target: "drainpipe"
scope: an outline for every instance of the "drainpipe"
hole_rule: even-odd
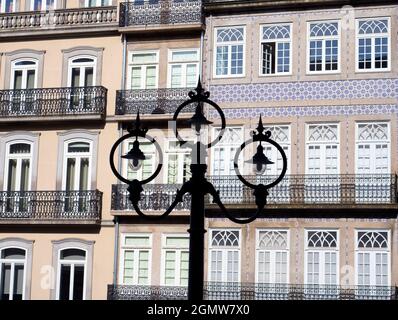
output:
[[[117,281],[118,262],[118,258],[119,238],[119,217],[117,216],[115,216],[113,222],[114,220],[115,228],[115,234],[114,253],[114,262],[113,281],[113,285],[114,289],[116,289]]]

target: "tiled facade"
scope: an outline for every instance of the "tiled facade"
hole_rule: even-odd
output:
[[[230,212],[238,217],[255,210],[254,199],[249,190],[240,186],[229,160],[243,141],[249,138],[260,116],[288,155],[288,172],[284,181],[272,191],[264,215],[248,225],[238,225],[227,219],[214,204],[206,203],[205,278],[209,299],[396,299],[398,252],[397,192],[398,140],[398,5],[384,1],[347,7],[346,2],[325,5],[319,0],[303,1],[301,10],[292,7],[289,0],[275,4],[252,0],[135,1],[128,3],[111,1],[102,7],[92,7],[84,1],[61,1],[46,12],[32,11],[30,1],[14,0],[16,6],[0,10],[0,299],[89,299],[186,298],[188,255],[189,197],[164,221],[150,222],[138,217],[128,200],[125,186],[116,180],[109,167],[109,152],[114,142],[125,133],[138,109],[144,123],[163,148],[164,167],[152,185],[145,186],[141,207],[147,211],[158,215],[170,205],[176,189],[189,178],[189,152],[173,144],[172,131],[167,127],[174,111],[200,76],[212,99],[222,107],[229,129],[225,138],[208,153],[208,174]],[[135,173],[124,159],[116,162],[118,167],[129,179],[146,177],[156,166],[156,152],[144,144],[142,150],[151,157]],[[378,70],[376,52],[369,55],[373,70],[360,70],[357,45],[362,37],[365,44],[382,52]],[[216,134],[221,121],[214,110],[206,109],[206,116],[215,123],[208,129],[209,138]],[[380,21],[378,29],[370,22],[373,33],[363,36],[358,31],[360,21]],[[310,55],[315,55],[323,54],[322,71],[311,70]],[[253,179],[251,167],[244,163],[242,173]],[[322,37],[316,34],[326,24],[329,28]],[[188,110],[179,116],[186,120],[193,114]],[[274,33],[264,34],[266,26],[272,26]],[[188,126],[182,121],[183,134],[190,132]],[[246,160],[254,149],[247,148],[244,154]],[[309,50],[322,44],[325,51]],[[132,147],[126,143],[119,155]],[[283,26],[279,34],[275,26]]]

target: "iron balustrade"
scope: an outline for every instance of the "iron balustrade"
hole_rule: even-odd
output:
[[[117,25],[117,6],[108,6],[106,7],[78,8],[66,9],[60,9],[45,11],[32,11],[26,12],[4,13],[0,14],[0,32],[11,31],[16,31],[26,29],[32,30],[32,28],[37,30],[58,29],[62,29],[66,27],[83,27],[92,26],[97,27],[103,25]]]
[[[373,204],[397,204],[397,175],[368,174],[370,175],[286,175],[280,183],[270,190],[270,194],[267,199],[269,204]],[[236,176],[209,176],[208,180],[220,191],[220,197],[224,204],[254,204],[255,201],[252,190],[242,184]],[[164,210],[171,204],[174,199],[176,191],[182,185],[164,184],[144,185],[144,195],[141,200],[140,204],[143,210]],[[112,210],[123,210],[134,211],[128,197],[127,185],[112,185]],[[253,176],[244,176],[249,181],[259,183],[265,183],[275,177]],[[190,210],[190,201],[187,195],[183,203],[179,205],[178,210]],[[213,200],[209,196],[208,205]]]
[[[139,111],[142,114],[173,114],[180,104],[186,99],[187,93],[192,89],[188,88],[161,88],[159,89],[118,90],[116,94],[116,108],[115,113],[116,115],[135,114]],[[192,105],[185,107],[182,112],[194,112],[194,106]]]
[[[159,25],[182,24],[203,23],[202,4],[202,0],[196,0],[183,1],[179,0],[152,0],[144,3],[144,1],[140,2],[120,3],[120,10],[119,25],[122,27],[126,26],[149,25]]]
[[[151,211],[163,210],[171,205],[176,196],[176,189],[181,187],[181,184],[151,184],[143,186],[144,189],[143,196],[140,202],[141,209]],[[118,185],[112,185],[111,204],[112,210],[123,210],[134,211],[133,206],[129,198],[129,194],[127,190],[128,185],[116,184]],[[176,208],[178,210],[188,210],[190,207],[191,196],[188,194],[183,197],[183,202],[178,204]]]
[[[98,221],[101,219],[102,201],[102,192],[95,190],[90,190],[86,191],[0,191],[0,220],[50,220],[54,221],[59,220],[83,220]]]
[[[86,115],[99,115],[104,116],[106,111],[107,99],[107,88],[100,86],[94,86],[90,87],[77,87],[55,88],[19,89],[7,90],[0,90],[0,117],[20,117],[27,116],[31,117],[44,116]]]
[[[274,284],[252,283],[238,283],[208,282],[204,284],[204,299],[207,300],[397,300],[397,287],[387,286],[350,286],[328,285],[292,284]],[[187,300],[187,287],[179,286],[154,286],[132,285],[108,285],[108,300]]]

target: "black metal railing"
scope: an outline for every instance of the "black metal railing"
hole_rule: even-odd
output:
[[[187,93],[193,89],[190,88],[163,88],[159,89],[150,89],[128,90],[119,90],[116,94],[116,108],[115,113],[116,115],[135,114],[139,111],[142,114],[173,114],[181,103],[182,104],[187,98]],[[189,105],[181,111],[183,112],[194,112],[194,105]]]
[[[397,204],[397,175],[374,175],[287,175],[278,185],[271,189],[268,198],[268,204],[295,204],[299,205],[330,204],[368,204],[372,205],[379,204]],[[254,204],[255,200],[252,189],[243,185],[236,176],[208,176],[209,181],[220,191],[221,200],[225,204]],[[143,209],[150,210],[162,210],[167,209],[174,199],[177,189],[182,185],[162,184],[144,185],[144,192],[140,204]],[[134,210],[128,198],[127,185],[112,185],[112,210]],[[244,176],[248,181],[265,184],[276,177],[252,176]],[[181,210],[190,210],[189,196],[187,194],[183,203],[177,207]],[[213,200],[207,197],[207,205]]]
[[[144,190],[140,203],[140,209],[152,211],[163,210],[169,207],[175,199],[177,189],[182,186],[179,184],[151,184],[147,185],[143,185]],[[115,185],[112,185],[111,204],[111,210],[126,210],[130,211],[134,210],[132,205],[128,197],[127,185],[123,184],[119,184]],[[191,196],[188,194],[183,197],[183,202],[178,204],[176,208],[178,210],[188,210],[190,207],[190,202]]]
[[[59,220],[83,220],[98,221],[101,219],[102,201],[102,192],[95,190],[90,190],[86,191],[0,191],[0,220],[50,220],[54,221]]]
[[[204,299],[207,300],[397,300],[397,287],[383,286],[350,286],[328,285],[277,284],[245,283],[233,283],[207,282],[204,286]],[[155,286],[115,285],[108,285],[108,300],[187,300],[187,287]]]
[[[202,0],[151,0],[148,2],[138,1],[127,3],[120,3],[120,11],[119,24],[121,27],[139,25],[158,25],[183,24],[202,23],[203,19],[202,8]]]
[[[46,88],[34,89],[0,90],[0,118],[10,117],[37,116],[54,116],[77,115],[104,115],[106,111],[107,97],[107,89],[101,86],[88,87]]]

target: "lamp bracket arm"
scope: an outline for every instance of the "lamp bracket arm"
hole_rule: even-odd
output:
[[[132,180],[127,189],[129,193],[129,199],[138,215],[146,219],[154,220],[158,220],[162,218],[166,217],[174,210],[178,203],[183,202],[183,196],[190,191],[188,187],[185,183],[181,188],[182,189],[177,189],[176,197],[168,209],[163,213],[159,215],[148,215],[141,211],[138,204],[141,198],[141,194],[143,191],[142,183],[137,180]]]
[[[252,215],[248,218],[244,219],[239,219],[234,217],[225,207],[220,198],[219,193],[211,183],[208,188],[209,193],[213,198],[213,203],[217,204],[221,210],[224,215],[229,219],[235,223],[240,224],[246,224],[251,222],[258,218],[261,213],[262,213],[265,206],[267,202],[268,191],[265,186],[261,184],[256,187],[253,193],[256,199],[257,211]]]

